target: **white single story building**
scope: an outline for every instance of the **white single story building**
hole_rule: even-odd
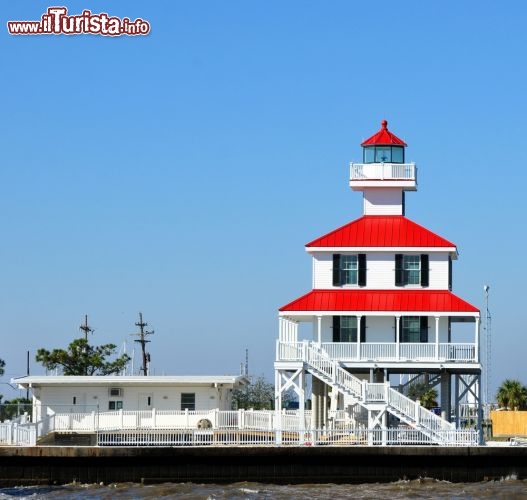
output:
[[[121,410],[126,411],[148,411],[154,409],[158,411],[206,411],[216,409],[222,411],[231,410],[232,402],[232,390],[244,387],[250,382],[246,376],[26,376],[12,379],[12,383],[16,384],[22,389],[31,390],[33,407],[32,421],[37,422],[49,413],[82,413],[95,411],[100,412]]]

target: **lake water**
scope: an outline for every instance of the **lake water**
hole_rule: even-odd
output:
[[[314,500],[330,499],[334,500],[347,499],[435,499],[439,498],[458,499],[527,499],[527,481],[506,478],[500,481],[472,483],[452,483],[427,479],[378,484],[337,485],[329,484],[279,485],[256,483],[240,483],[225,485],[212,484],[168,483],[155,485],[123,484],[101,485],[69,485],[57,487],[25,487],[0,489],[0,499],[83,499],[91,500],[100,499],[168,499],[175,498],[191,500],[214,500],[218,499],[249,500],[287,500],[291,499]]]

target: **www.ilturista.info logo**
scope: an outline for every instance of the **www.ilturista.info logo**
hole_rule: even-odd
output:
[[[7,28],[10,35],[31,35],[64,34],[68,35],[81,34],[90,34],[108,36],[118,36],[125,35],[132,36],[149,34],[151,25],[140,17],[133,21],[128,18],[109,17],[107,13],[94,14],[89,10],[83,10],[82,14],[67,16],[68,9],[64,7],[49,7],[46,14],[42,14],[40,21],[7,21]]]

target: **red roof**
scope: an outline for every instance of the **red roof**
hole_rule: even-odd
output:
[[[455,248],[454,244],[403,216],[397,215],[390,216],[372,215],[367,215],[353,221],[306,244],[306,247],[444,247]]]
[[[336,290],[319,289],[313,290],[279,309],[284,312],[291,311],[373,311],[402,312],[407,311],[428,312],[479,313],[478,309],[449,291],[443,290],[367,290],[363,289],[351,290]]]
[[[381,123],[381,129],[375,134],[363,142],[360,146],[383,145],[395,145],[406,146],[405,142],[396,136],[387,129],[388,120],[383,120]]]

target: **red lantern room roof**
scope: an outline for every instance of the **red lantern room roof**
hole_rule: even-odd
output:
[[[405,142],[389,131],[387,127],[388,123],[384,118],[381,123],[381,129],[375,134],[369,138],[362,142],[361,146],[389,145],[408,146]]]

